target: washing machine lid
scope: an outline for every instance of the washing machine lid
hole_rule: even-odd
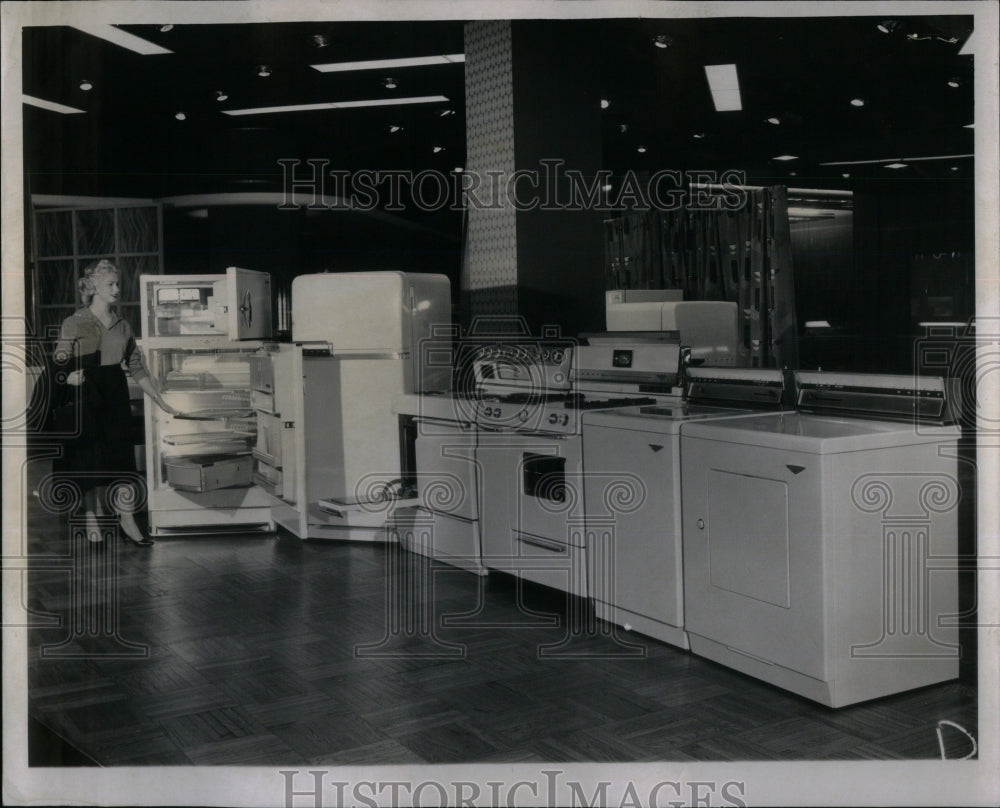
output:
[[[756,447],[780,448],[809,453],[822,454],[870,450],[927,443],[938,443],[958,440],[959,430],[951,426],[930,426],[922,424],[856,418],[820,416],[798,412],[780,412],[714,420],[688,422],[681,425],[681,437],[701,438]]]
[[[745,409],[692,404],[678,397],[670,400],[661,400],[655,404],[583,413],[582,421],[584,426],[591,425],[672,434],[678,433],[682,423],[713,418],[741,416],[749,412]]]

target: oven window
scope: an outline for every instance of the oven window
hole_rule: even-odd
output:
[[[532,453],[524,453],[522,457],[522,479],[524,495],[561,503],[566,502],[565,458],[548,455],[543,455]]]

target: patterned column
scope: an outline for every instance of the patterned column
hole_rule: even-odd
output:
[[[477,195],[483,201],[492,200],[493,192],[485,187],[491,172],[501,172],[500,176],[509,177],[515,172],[514,135],[514,111],[511,22],[502,20],[468,22],[465,28],[465,68],[467,135],[466,171],[470,177],[480,177],[484,184]],[[462,318],[466,324],[477,315],[517,315],[517,271],[516,210],[501,200],[500,204],[470,204],[467,209],[466,246],[461,276]]]

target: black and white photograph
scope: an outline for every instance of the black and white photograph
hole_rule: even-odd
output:
[[[997,2],[374,1],[2,2],[2,13],[3,799],[4,805],[499,806],[997,805],[1000,800],[1000,214]]]

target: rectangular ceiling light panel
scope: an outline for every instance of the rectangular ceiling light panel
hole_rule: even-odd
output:
[[[444,64],[461,63],[465,61],[464,53],[459,54],[441,55],[378,60],[372,60],[317,64],[310,65],[319,72],[336,72],[357,71],[377,69],[387,69]]]
[[[722,65],[706,65],[705,69],[716,110],[720,112],[727,111],[737,111],[742,110],[742,106],[736,64],[724,64]]]
[[[345,101],[252,108],[223,110],[225,114],[233,116],[310,111],[385,106],[426,103],[441,103],[449,100],[446,96],[440,95],[411,97]]]
[[[169,54],[173,52],[142,38],[109,24],[94,23],[92,24],[79,24],[71,26],[79,30],[125,48],[142,55],[150,55]]]
[[[64,114],[73,114],[84,113],[84,110],[79,109],[27,95],[22,95],[22,102],[43,109]]]

